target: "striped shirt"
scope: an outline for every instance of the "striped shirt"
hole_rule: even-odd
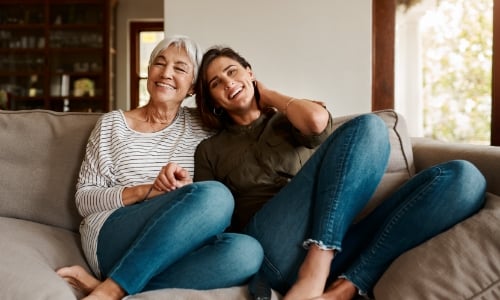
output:
[[[98,235],[101,228],[106,220],[116,209],[123,207],[122,196],[122,191],[127,187],[154,182],[161,168],[169,162],[175,162],[186,169],[193,178],[194,172],[194,152],[200,141],[208,137],[210,133],[203,126],[196,109],[187,107],[180,107],[179,112],[172,124],[159,132],[149,133],[138,132],[128,127],[122,110],[116,110],[105,114],[99,119],[88,140],[84,159],[81,166],[77,184],[76,203],[79,212],[83,217],[80,228],[83,249],[88,262],[94,273],[100,278],[100,273],[96,254]]]

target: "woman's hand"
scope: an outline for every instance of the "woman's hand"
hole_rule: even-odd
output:
[[[176,163],[169,163],[162,168],[153,184],[153,189],[157,191],[164,192],[168,192],[176,189],[193,182],[187,170],[183,168]]]
[[[324,103],[320,101],[313,101],[305,99],[299,99],[288,96],[267,88],[260,81],[255,81],[260,97],[260,101],[259,103],[261,108],[269,107],[273,107],[287,116],[290,122],[303,134],[307,135],[320,134],[325,129],[328,124],[329,118],[329,114],[325,107]]]
[[[275,105],[272,101],[272,96],[269,95],[273,92],[265,86],[262,82],[255,80],[255,87],[258,91],[259,96],[260,94],[260,98],[258,102],[261,108],[272,107]]]
[[[157,196],[176,189],[188,184],[192,183],[192,179],[187,171],[175,163],[169,163],[163,167],[159,173],[153,184],[144,184],[125,188],[122,194],[122,201],[124,205],[131,205]]]

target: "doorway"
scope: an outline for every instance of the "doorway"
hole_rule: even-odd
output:
[[[130,22],[130,65],[131,69],[130,76],[130,110],[144,105],[149,101],[149,95],[146,87],[149,58],[150,54],[155,46],[164,38],[164,26],[163,22]]]

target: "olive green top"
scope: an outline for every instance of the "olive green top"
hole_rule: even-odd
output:
[[[210,180],[217,180],[225,184],[232,192],[236,203],[231,230],[240,231],[259,208],[280,190],[298,172],[314,151],[333,131],[331,115],[326,129],[320,134],[307,136],[301,134],[289,121],[283,114],[270,109],[250,125],[226,125],[224,130],[201,142],[195,153],[195,181]]]

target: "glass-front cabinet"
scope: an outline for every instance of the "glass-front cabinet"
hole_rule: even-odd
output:
[[[118,1],[106,0],[25,0],[21,6],[18,1],[8,0],[0,0],[0,109],[18,110],[39,108],[60,111],[92,111],[105,112],[113,108],[114,51],[114,11]]]

